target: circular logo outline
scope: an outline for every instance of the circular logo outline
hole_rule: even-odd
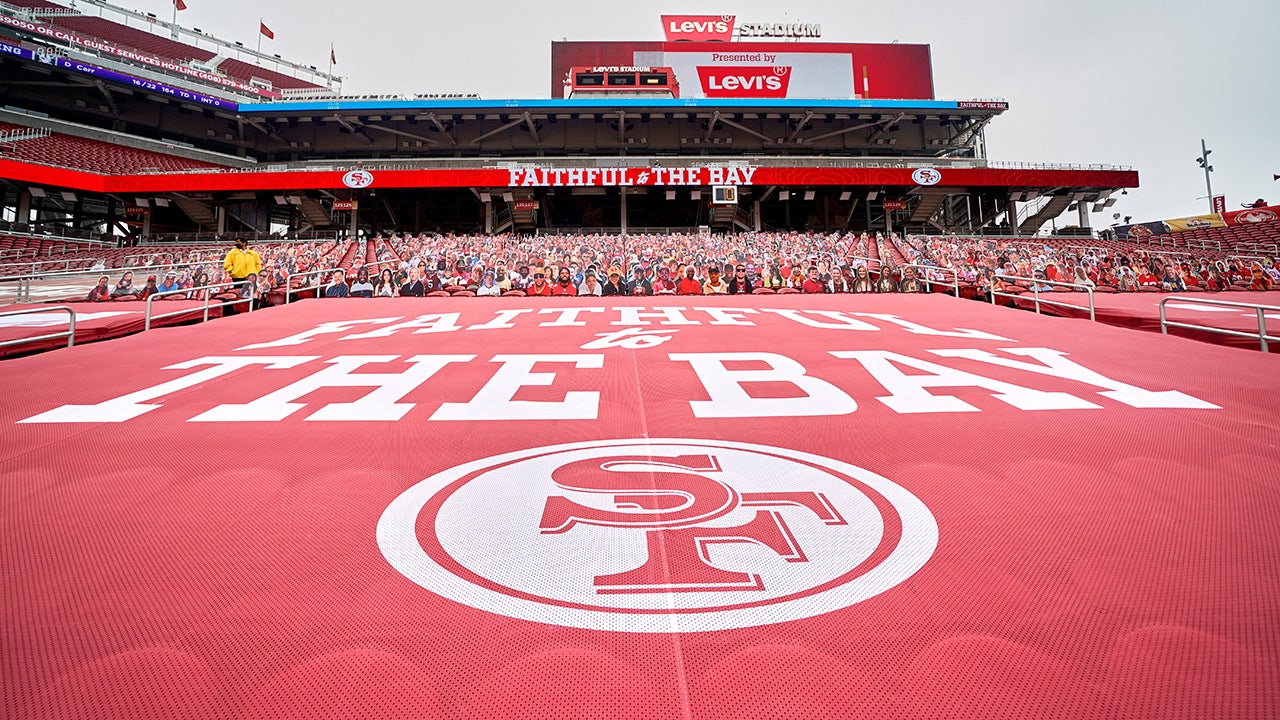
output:
[[[912,179],[916,184],[924,186],[931,186],[936,185],[942,181],[942,173],[934,167],[922,167],[916,169],[912,174]]]
[[[701,632],[753,627],[809,618],[845,608],[880,594],[910,578],[930,560],[938,542],[938,524],[926,505],[906,489],[871,471],[823,456],[790,449],[722,440],[634,438],[588,441],[524,449],[473,461],[441,471],[405,490],[389,504],[378,521],[376,536],[380,551],[390,565],[409,580],[436,595],[476,609],[518,619],[584,629],[647,633]],[[846,582],[801,597],[727,609],[655,614],[621,609],[585,609],[513,596],[471,582],[435,561],[422,546],[417,534],[419,515],[440,492],[466,478],[498,466],[535,457],[569,451],[629,446],[642,445],[658,450],[665,446],[690,446],[767,454],[814,465],[857,480],[881,495],[899,515],[902,533],[896,546],[878,564]]]
[[[342,181],[345,186],[355,189],[360,189],[368,187],[372,185],[374,181],[374,176],[372,172],[361,170],[352,170],[344,174]]]

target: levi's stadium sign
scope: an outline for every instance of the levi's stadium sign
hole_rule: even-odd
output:
[[[662,15],[662,23],[667,42],[730,42],[734,36],[736,17],[731,15]],[[749,22],[737,26],[737,36],[741,38],[821,38],[821,25],[816,23],[780,22]]]
[[[710,16],[663,15],[661,17],[665,34],[668,42],[730,42],[733,35],[735,17],[730,15]]]
[[[821,37],[821,25],[814,23],[743,23],[739,28],[738,37],[785,37],[794,38],[809,37],[816,38]]]

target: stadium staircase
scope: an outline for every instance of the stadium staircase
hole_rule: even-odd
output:
[[[307,222],[312,228],[319,227],[326,227],[333,224],[332,219],[329,213],[317,199],[303,196],[299,208]]]
[[[709,223],[712,228],[734,231],[740,230],[745,231],[751,230],[749,216],[738,205],[713,205],[710,210]]]
[[[920,188],[911,193],[919,198],[906,222],[910,226],[922,225],[930,221],[937,212],[943,205],[949,195],[954,194],[955,189],[927,188]]]
[[[209,206],[201,202],[186,196],[174,193],[172,197],[175,204],[193,221],[203,228],[217,228],[217,216]]]
[[[1019,234],[1026,236],[1035,235],[1045,223],[1059,216],[1072,202],[1072,197],[1068,195],[1051,196],[1049,200],[1039,211],[1025,219],[1019,226]]]

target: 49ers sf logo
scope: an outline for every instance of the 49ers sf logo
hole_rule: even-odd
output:
[[[788,450],[726,441],[634,439],[576,443],[515,452],[451,468],[415,485],[390,504],[378,524],[378,544],[389,563],[411,580],[434,593],[472,607],[520,619],[587,629],[640,632],[711,631],[796,620],[844,608],[892,588],[922,567],[937,545],[937,525],[927,508],[905,489],[864,469],[819,456]]]

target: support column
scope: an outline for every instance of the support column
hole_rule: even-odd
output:
[[[893,232],[892,210],[884,208],[885,230],[886,237]]]
[[[762,227],[761,214],[761,201],[758,199],[752,201],[752,218],[753,228],[755,232],[760,232]]]
[[[494,215],[493,204],[491,200],[483,202],[483,208],[485,228],[485,235],[492,235],[494,231]]]
[[[218,206],[215,208],[216,226],[216,234],[219,236],[225,235],[226,231],[226,210],[224,206]]]
[[[1082,228],[1091,228],[1090,221],[1090,212],[1089,203],[1083,199],[1077,201],[1077,207],[1079,222],[1079,226]]]
[[[628,214],[627,199],[627,187],[619,187],[621,203],[620,202],[621,210],[620,214],[621,224],[620,222],[621,233],[624,237],[627,233],[627,218]]]
[[[357,200],[354,204],[350,216],[351,221],[349,235],[349,239],[353,240],[357,237],[359,209],[359,204]]]
[[[1017,202],[1009,198],[1006,202],[1006,220],[1013,236],[1019,236]]]
[[[19,192],[18,196],[17,209],[14,222],[26,225],[30,224],[31,206],[32,197],[28,190],[24,189]]]

